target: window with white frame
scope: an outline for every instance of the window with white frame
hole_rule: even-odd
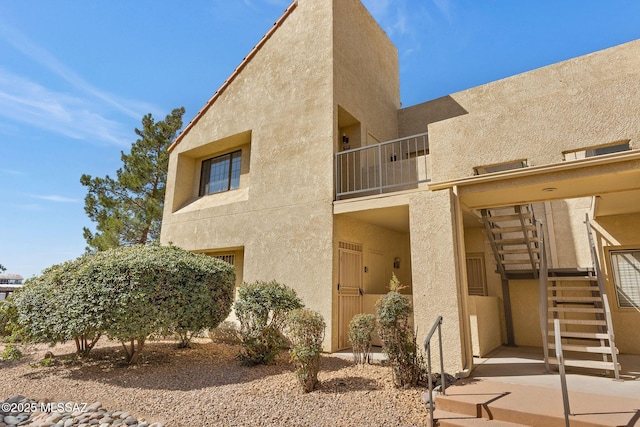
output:
[[[620,250],[610,251],[610,258],[614,283],[618,302],[618,307],[625,308],[640,308],[640,249],[633,249],[629,250]]]
[[[223,192],[239,188],[240,180],[241,156],[241,150],[230,153],[202,161],[201,179],[200,182],[199,196]]]

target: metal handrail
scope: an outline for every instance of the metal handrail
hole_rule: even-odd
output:
[[[588,214],[585,214],[585,220],[589,241],[592,263],[596,276],[599,289],[603,302],[602,304],[605,315],[605,319],[607,326],[607,331],[609,344],[611,351],[611,358],[614,368],[614,375],[616,380],[619,380],[619,371],[615,343],[615,338],[613,330],[613,323],[607,294],[603,279],[593,234]]]
[[[429,401],[430,425],[434,427],[434,419],[433,414],[434,410],[433,393],[433,387],[431,363],[431,340],[436,330],[438,331],[439,343],[439,352],[441,369],[440,376],[441,383],[440,390],[441,394],[445,396],[446,386],[446,380],[444,368],[441,327],[443,319],[443,316],[438,316],[426,337],[424,343],[424,347],[427,353],[427,365],[428,385]]]
[[[410,136],[347,150],[335,154],[335,184],[336,198],[385,192],[411,185],[429,181],[428,162],[429,147],[427,132]]]
[[[562,342],[559,319],[554,319],[555,350],[558,363],[561,382],[564,410],[565,426],[570,427],[569,419],[569,415],[571,415],[570,409],[568,392],[562,347]]]

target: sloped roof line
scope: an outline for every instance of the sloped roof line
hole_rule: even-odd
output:
[[[294,0],[292,4],[288,7],[280,18],[276,21],[272,27],[253,48],[233,72],[225,81],[204,106],[189,123],[178,136],[168,149],[170,153],[206,112],[211,106],[221,95],[250,61],[277,30],[297,6],[299,0]]]

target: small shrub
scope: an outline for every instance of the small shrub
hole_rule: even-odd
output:
[[[394,274],[390,283],[390,292],[381,298],[376,304],[378,328],[378,334],[383,343],[383,350],[388,357],[392,368],[394,384],[398,387],[408,387],[417,385],[425,376],[424,361],[416,342],[416,337],[408,320],[413,310],[407,297],[398,293],[403,287]]]
[[[234,304],[235,313],[240,322],[240,332],[243,348],[239,357],[246,365],[268,364],[272,362],[282,350],[286,342],[282,334],[288,312],[295,309],[301,308],[303,304],[293,289],[273,281],[269,282],[257,281],[253,283],[243,283],[238,290],[238,298]]]
[[[290,351],[291,358],[296,366],[296,375],[299,383],[305,393],[312,392],[318,382],[317,377],[320,368],[321,360],[322,342],[324,338],[324,333],[326,325],[321,315],[313,310],[307,309],[296,309],[289,313],[286,331],[287,336],[292,343],[292,347]]]
[[[0,356],[0,359],[8,361],[21,359],[20,358],[24,355],[23,354],[15,344],[11,343],[6,346],[6,347]]]
[[[371,314],[358,314],[353,317],[348,326],[348,338],[352,345],[352,348],[355,364],[362,364],[369,363],[371,355],[370,353],[372,337],[375,330],[375,316]]]

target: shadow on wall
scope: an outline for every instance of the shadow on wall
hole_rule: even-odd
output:
[[[450,96],[448,95],[430,101],[405,108],[399,110],[398,115],[399,137],[414,135],[426,132],[429,124],[456,117],[468,114],[468,111]]]

